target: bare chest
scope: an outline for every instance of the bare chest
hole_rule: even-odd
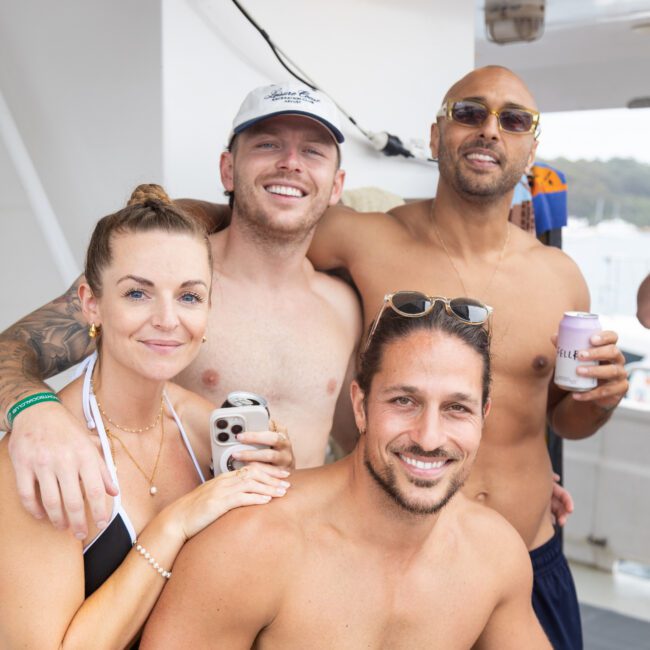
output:
[[[295,629],[298,624],[301,630],[300,647],[329,648],[417,649],[426,648],[466,649],[472,646],[485,626],[494,606],[493,597],[485,587],[485,581],[468,577],[467,567],[461,568],[454,562],[438,570],[421,566],[419,570],[399,574],[390,568],[389,560],[382,566],[357,561],[348,563],[345,558],[332,562],[321,556],[318,567],[304,566],[302,572],[306,579],[298,580],[286,605],[261,639],[260,648],[296,648]]]
[[[472,298],[478,299],[495,308],[490,323],[493,377],[497,381],[529,382],[539,386],[548,382],[554,368],[555,350],[550,338],[556,331],[564,311],[574,309],[568,290],[543,269],[527,268],[520,257],[516,263],[504,264],[487,285],[491,275],[489,268],[463,278],[463,286],[457,272],[450,266],[447,259],[433,253],[423,245],[413,244],[408,251],[388,256],[384,255],[373,262],[376,272],[371,272],[366,263],[357,268],[354,277],[362,293],[366,328],[374,318],[383,301],[385,294],[401,290],[416,290],[434,296],[456,297],[463,296],[466,288]]]
[[[225,287],[215,293],[206,342],[196,360],[179,378],[180,383],[219,405],[232,390],[253,391],[266,397],[273,417],[292,428],[301,427],[308,421],[310,428],[329,431],[335,403],[340,391],[354,343],[353,338],[333,308],[325,301],[311,294],[296,296],[296,300],[280,303],[271,295],[251,295]]]
[[[195,385],[204,394],[222,394],[232,389],[262,390],[271,401],[295,395],[295,389],[300,388],[315,396],[327,394],[330,380],[334,380],[339,388],[339,382],[346,368],[351,346],[334,314],[322,301],[286,309],[275,308],[272,304],[262,305],[251,300],[216,304],[212,312],[208,332],[208,340],[191,370]]]

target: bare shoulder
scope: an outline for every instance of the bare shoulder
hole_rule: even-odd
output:
[[[186,543],[174,564],[178,574],[186,574],[191,583],[193,575],[200,578],[201,582],[207,585],[221,585],[243,581],[244,584],[256,583],[264,575],[264,582],[271,585],[278,598],[299,561],[304,549],[304,537],[298,508],[287,506],[287,501],[293,501],[290,495],[293,485],[288,494],[265,505],[236,508],[225,514]],[[267,594],[271,602],[275,602],[274,594]]]
[[[343,461],[332,465],[294,471],[289,478],[291,486],[284,497],[274,499],[265,505],[233,509],[212,524],[198,535],[205,537],[207,544],[221,545],[224,539],[236,541],[238,547],[245,549],[256,548],[264,558],[259,560],[262,564],[271,558],[280,565],[285,560],[293,563],[306,550],[305,543],[307,532],[315,520],[319,519],[331,499],[344,471]],[[284,567],[283,572],[287,572],[290,568]]]
[[[517,259],[522,272],[530,274],[534,281],[542,282],[547,286],[556,287],[561,286],[570,295],[574,309],[587,309],[589,304],[589,292],[582,273],[574,260],[562,250],[554,246],[544,245],[531,235],[511,225],[511,232],[514,250],[518,253]]]
[[[13,554],[17,548],[25,549],[25,554],[28,554],[26,548],[43,548],[41,542],[43,537],[49,540],[65,535],[51,526],[48,520],[36,520],[21,505],[18,494],[13,466],[8,451],[8,439],[6,435],[0,442],[0,511],[2,515],[2,526],[0,526],[0,540],[3,550],[0,556],[0,567],[6,567],[8,563],[16,562]],[[0,578],[0,594],[2,591],[3,582]],[[25,539],[30,539],[30,545],[25,545]]]
[[[18,496],[13,469],[7,448],[8,442],[6,436],[0,443],[0,511],[2,518],[0,529],[0,600],[3,604],[0,610],[0,635],[3,647],[52,647],[52,639],[61,637],[70,620],[83,601],[83,562],[80,543],[69,532],[55,529],[46,518],[37,520],[22,507]],[[38,617],[38,624],[34,626],[34,616]]]
[[[343,206],[337,205],[329,208],[319,222],[308,253],[309,258],[316,268],[326,270],[343,267],[348,268],[353,260],[358,260],[360,256],[369,251],[386,239],[404,230],[403,225],[391,215],[380,212],[358,212]]]
[[[344,470],[344,461],[330,465],[293,471],[289,479],[291,486],[284,497],[273,500],[266,505],[234,509],[212,524],[211,528],[224,524],[240,529],[242,535],[255,535],[264,530],[284,530],[283,536],[296,541],[303,537],[307,522],[316,518],[331,498],[336,486],[340,484],[340,477]]]
[[[433,207],[434,199],[426,199],[410,202],[392,209],[388,213],[394,221],[413,235],[417,234],[430,220]]]
[[[535,266],[542,265],[551,271],[564,274],[564,272],[581,276],[581,272],[573,259],[558,247],[543,244],[537,238],[513,225],[510,225],[511,231],[511,240],[513,243],[513,248],[529,258],[530,263]]]
[[[380,230],[387,229],[394,230],[400,228],[400,219],[395,220],[395,215],[400,211],[407,210],[410,205],[400,206],[387,213],[383,212],[359,212],[350,208],[340,205],[336,205],[328,208],[319,224],[319,230],[322,225],[333,228],[337,228],[341,230],[341,234],[349,232],[354,234],[373,235],[367,231],[369,226],[375,227]]]
[[[208,413],[215,408],[214,404],[205,398],[198,394],[181,386],[174,382],[167,382],[165,385],[165,391],[169,400],[177,414],[182,419],[189,414],[198,411],[202,413]]]
[[[312,287],[315,294],[320,298],[325,301],[341,320],[351,327],[356,336],[360,330],[361,324],[361,308],[359,298],[352,286],[339,277],[331,276],[324,272],[314,271],[312,278]]]
[[[274,499],[266,505],[233,509],[213,524],[206,530],[206,534],[213,535],[215,540],[225,534],[230,539],[235,539],[244,542],[254,543],[260,553],[267,552],[273,555],[278,552],[282,553],[282,546],[290,541],[292,545],[297,543],[302,535],[300,499],[295,497],[295,485],[298,471],[291,476],[292,486],[285,497]],[[260,537],[267,538],[262,541]]]
[[[459,526],[462,533],[480,556],[485,564],[496,568],[502,574],[509,569],[513,576],[526,580],[528,575],[532,578],[529,556],[523,540],[512,525],[501,515],[491,508],[471,501],[461,494],[464,503],[458,517]]]
[[[301,564],[302,544],[299,522],[295,517],[287,517],[284,508],[273,507],[285,497],[264,505],[235,508],[220,518],[186,543],[174,562],[173,575],[160,597],[144,631],[142,648],[174,647],[211,647],[216,637],[221,647],[237,648],[252,647],[259,632],[271,624],[280,611],[285,594]],[[183,620],[183,625],[179,626],[177,620]]]

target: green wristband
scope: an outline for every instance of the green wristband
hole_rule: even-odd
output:
[[[57,395],[51,392],[40,392],[21,399],[11,407],[8,413],[8,422],[11,427],[15,418],[21,411],[22,411],[31,406],[44,402],[52,401],[59,402],[60,401]]]

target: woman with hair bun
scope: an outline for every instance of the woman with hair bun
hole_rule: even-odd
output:
[[[169,381],[194,359],[206,334],[212,275],[211,249],[203,227],[174,206],[159,185],[143,185],[136,188],[127,207],[98,221],[87,252],[84,282],[79,289],[82,308],[98,350],[87,362],[83,373],[56,396],[44,393],[40,399],[60,399],[88,428],[88,434],[103,454],[119,493],[111,499],[111,519],[90,530],[84,539],[76,539],[69,530],[57,530],[46,520],[36,521],[20,504],[4,438],[0,446],[0,647],[40,648],[124,648],[133,644],[167,580],[175,559],[185,542],[226,512],[242,505],[261,505],[285,493],[293,456],[289,440],[279,432],[256,434],[273,448],[264,453],[270,463],[251,463],[243,469],[206,481],[210,458],[209,415],[214,405]],[[71,487],[58,485],[63,495]]]

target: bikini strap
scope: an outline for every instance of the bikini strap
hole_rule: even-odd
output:
[[[95,429],[99,438],[104,458],[111,477],[115,484],[118,485],[117,475],[108,437],[106,433],[97,403],[96,398],[92,390],[92,375],[97,359],[97,353],[95,352],[84,362],[85,366],[85,372],[82,391],[82,402],[83,410],[87,425],[90,430]],[[114,511],[120,506],[121,498],[119,494],[114,501]]]
[[[87,427],[92,430],[96,428],[96,424],[90,406],[90,401],[92,377],[93,371],[98,357],[96,352],[94,352],[81,363],[76,372],[76,378],[85,372],[84,376],[82,392],[82,404],[84,415],[86,419]]]
[[[163,394],[165,402],[171,413],[175,421],[185,445],[191,458],[198,475],[202,483],[205,483],[205,478],[194,452],[180,419],[176,412],[165,390]]]

